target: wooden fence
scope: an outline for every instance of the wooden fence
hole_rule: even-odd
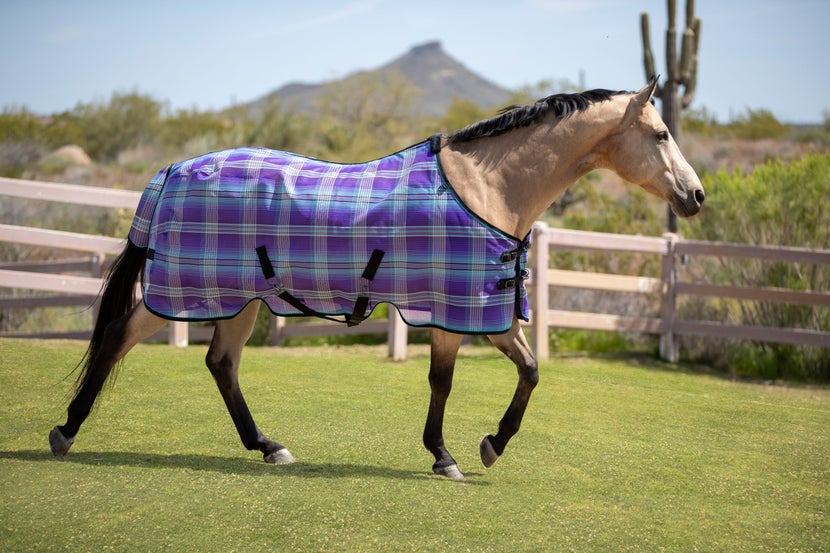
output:
[[[109,257],[117,255],[124,247],[124,239],[13,225],[0,223],[0,242],[14,243],[87,253],[89,258],[58,262],[13,264],[0,260],[0,288],[8,288],[52,292],[60,295],[0,298],[0,309],[57,306],[89,306],[95,303],[102,284],[101,275]],[[114,208],[136,209],[141,194],[137,192],[73,185],[5,178],[0,178],[0,196]],[[393,359],[402,360],[406,357],[407,328],[395,309],[390,309],[389,320],[370,319],[355,327],[335,323],[286,325],[283,317],[272,317],[269,341],[276,344],[292,337],[305,336],[384,333],[388,335],[389,354]],[[208,341],[213,329],[181,322],[173,322],[168,325],[167,337],[170,344],[185,347],[191,340]],[[27,337],[89,338],[91,331],[61,333],[38,333]],[[70,274],[78,272],[89,272],[90,276]],[[152,340],[163,339],[163,335],[155,335]]]
[[[549,328],[572,328],[656,334],[660,336],[660,356],[675,362],[679,356],[676,337],[684,335],[731,338],[826,347],[830,347],[830,332],[805,329],[735,325],[722,322],[681,319],[678,310],[678,296],[687,296],[808,305],[818,307],[830,307],[830,293],[774,288],[754,288],[695,282],[678,281],[678,262],[693,256],[714,256],[722,258],[746,258],[780,262],[830,265],[830,250],[765,246],[684,240],[672,233],[659,237],[643,237],[549,228],[545,223],[537,223],[533,228],[532,273],[529,291],[533,313],[531,334],[534,350],[539,359],[549,358]],[[557,287],[654,294],[659,296],[658,316],[643,316],[637,317],[555,309],[550,308],[550,287]],[[549,267],[550,251],[622,252],[657,255],[661,260],[661,278],[568,271]]]
[[[678,313],[678,295],[801,304],[819,307],[830,307],[830,294],[823,292],[729,286],[707,283],[678,281],[678,260],[690,256],[710,256],[760,259],[790,263],[830,264],[830,251],[794,248],[688,241],[672,234],[661,237],[642,237],[548,228],[544,223],[537,223],[533,228],[531,259],[531,279],[528,284],[532,311],[530,332],[535,353],[541,359],[549,358],[549,334],[551,328],[574,328],[656,334],[660,336],[660,351],[663,358],[674,361],[678,359],[677,336],[687,335],[723,337],[830,347],[830,333],[806,329],[739,326],[718,322],[681,319]],[[102,273],[107,257],[117,254],[124,246],[123,239],[11,225],[0,223],[0,241],[84,252],[89,258],[41,264],[0,264],[0,287],[55,292],[63,295],[43,297],[0,298],[0,308],[19,307],[34,308],[49,305],[91,305],[100,290]],[[92,187],[0,178],[0,196],[4,196],[135,210],[141,193]],[[636,317],[550,308],[550,287],[585,289],[653,294],[659,297],[656,315]],[[660,256],[661,278],[568,271],[549,267],[550,251],[625,252]],[[286,325],[284,318],[272,317],[271,342],[278,343],[288,337],[372,333],[387,333],[390,356],[398,360],[406,357],[407,327],[393,308],[388,321],[372,319],[352,328],[332,323]],[[169,343],[185,346],[190,339],[207,341],[211,329],[180,323],[169,325]],[[64,335],[71,337],[88,337],[89,332]],[[90,275],[64,274],[84,272]]]

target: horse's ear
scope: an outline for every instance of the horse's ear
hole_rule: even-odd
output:
[[[649,102],[650,102],[655,93],[657,89],[659,76],[653,76],[646,85],[637,92],[634,99],[638,104],[644,105]]]

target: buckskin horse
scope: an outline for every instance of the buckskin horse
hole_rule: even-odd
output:
[[[464,333],[483,334],[517,366],[518,385],[495,435],[485,435],[479,446],[482,464],[492,467],[519,428],[538,377],[537,364],[519,325],[529,312],[523,283],[531,225],[579,177],[597,168],[607,169],[667,202],[679,217],[698,214],[705,191],[652,104],[656,78],[637,92],[601,90],[553,95],[526,106],[516,106],[449,135],[438,135],[387,157],[361,164],[339,164],[257,147],[227,150],[176,163],[158,173],[143,193],[125,248],[108,272],[91,341],[81,364],[66,422],[50,431],[50,445],[54,456],[65,456],[113,369],[134,346],[164,326],[166,320],[215,320],[215,331],[205,360],[246,449],[261,451],[266,463],[283,464],[295,461],[285,446],[266,437],[255,424],[237,381],[242,350],[252,330],[262,300],[274,314],[340,317],[349,324],[358,324],[382,301],[394,305],[409,325],[431,327],[430,400],[422,441],[435,458],[433,473],[453,479],[465,478],[444,444],[442,425],[458,350]],[[144,301],[135,303],[134,289],[141,278]]]

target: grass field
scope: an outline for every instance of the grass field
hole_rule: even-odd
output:
[[[244,451],[203,362],[205,347],[140,346],[130,354],[115,386],[83,428],[73,449],[63,461],[51,457],[46,434],[63,419],[70,381],[64,379],[86,347],[78,342],[0,340],[0,551],[212,551],[523,552],[576,551],[829,551],[830,539],[830,390],[732,382],[639,357],[562,356],[545,363],[522,430],[493,469],[481,467],[476,446],[484,433],[493,432],[514,390],[514,367],[492,348],[462,347],[444,435],[467,480],[461,484],[430,475],[431,457],[422,447],[420,438],[428,401],[427,349],[415,346],[405,364],[387,361],[384,348],[364,346],[246,350],[241,380],[255,418],[264,432],[288,446],[298,461],[288,466],[266,466],[258,452]]]

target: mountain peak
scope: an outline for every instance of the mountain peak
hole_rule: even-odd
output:
[[[431,41],[420,45],[417,45],[412,48],[409,53],[413,55],[425,55],[444,54],[442,47],[441,41]]]
[[[408,52],[379,68],[367,71],[367,73],[378,73],[389,70],[395,70],[422,91],[421,97],[414,109],[420,115],[435,117],[442,117],[452,102],[456,98],[472,101],[485,108],[494,108],[506,102],[511,97],[511,92],[485,79],[471,71],[444,51],[440,41],[430,41],[411,48]],[[324,83],[299,85],[295,83],[285,86],[253,102],[251,106],[254,110],[263,105],[271,98],[275,97],[286,106],[291,106],[300,111],[310,110],[313,103],[313,98],[321,93]],[[327,84],[337,84],[338,80]]]

